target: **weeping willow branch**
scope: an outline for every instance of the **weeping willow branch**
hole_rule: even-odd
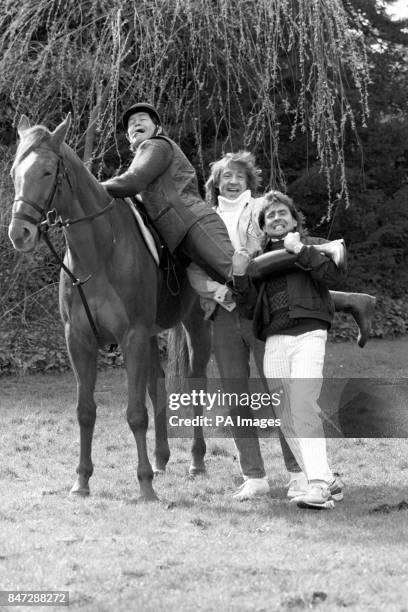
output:
[[[79,3],[74,0],[22,0],[18,3],[4,0],[6,6],[0,33],[0,86],[2,97],[15,108],[15,118],[24,112],[35,122],[57,124],[68,110],[73,111],[74,123],[70,136],[72,145],[92,164],[95,172],[101,172],[107,152],[113,148],[120,155],[116,134],[118,119],[123,108],[137,100],[149,100],[158,106],[171,134],[179,140],[194,139],[198,169],[205,176],[210,155],[244,146],[262,154],[270,166],[271,182],[279,186],[285,181],[279,162],[283,127],[292,139],[306,133],[314,145],[330,191],[330,178],[335,168],[340,169],[342,191],[347,194],[343,145],[345,130],[364,124],[368,113],[367,96],[368,73],[363,38],[351,8],[336,0],[91,0]],[[357,92],[358,108],[352,106],[347,96],[349,90]]]

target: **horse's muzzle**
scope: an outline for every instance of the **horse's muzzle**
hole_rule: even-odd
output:
[[[32,224],[27,221],[12,218],[8,232],[9,237],[15,249],[22,252],[31,252],[36,246],[39,235],[37,226]]]

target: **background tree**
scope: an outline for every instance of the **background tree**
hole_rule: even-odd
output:
[[[25,363],[56,366],[65,359],[56,355],[54,342],[36,347],[40,336],[32,328],[59,329],[55,295],[56,269],[45,253],[40,251],[34,259],[14,254],[5,236],[12,194],[8,170],[14,151],[14,125],[22,113],[53,128],[69,110],[73,115],[70,143],[98,177],[106,177],[125,166],[130,156],[123,133],[117,131],[123,109],[136,100],[150,100],[159,107],[165,124],[193,162],[202,182],[208,170],[208,163],[225,151],[246,147],[254,151],[264,174],[264,187],[273,186],[291,190],[321,235],[349,230],[348,217],[352,209],[357,226],[367,204],[367,188],[382,192],[378,170],[384,161],[384,143],[377,141],[380,132],[399,162],[382,178],[387,199],[404,179],[403,129],[400,138],[390,138],[390,124],[405,112],[403,91],[407,76],[398,67],[406,41],[400,27],[392,25],[375,2],[326,0],[87,0],[83,2],[54,0],[1,0],[3,20],[0,29],[0,99],[4,110],[0,125],[3,171],[0,176],[0,219],[2,228],[0,280],[6,288],[0,303],[0,364],[10,367],[10,352]],[[367,117],[367,93],[370,86],[374,100],[372,115]],[[386,86],[376,87],[373,79],[380,78],[380,68],[387,76]],[[381,132],[378,128],[385,115],[391,119]],[[367,147],[362,167],[361,142]],[[399,96],[390,86],[398,81]],[[368,63],[371,68],[372,80],[369,84]],[[371,214],[376,218],[378,205]],[[344,209],[351,199],[352,207]]]
[[[193,141],[199,170],[206,172],[202,151],[211,143],[213,157],[226,147],[246,146],[252,149],[262,147],[272,168],[278,169],[279,139],[278,113],[282,108],[290,121],[292,132],[308,130],[324,169],[337,162],[343,164],[341,140],[344,125],[354,122],[354,114],[345,94],[344,77],[347,72],[359,94],[361,116],[365,119],[367,73],[361,36],[354,26],[352,19],[337,0],[242,0],[236,3],[229,0],[88,0],[84,2],[52,0],[24,0],[18,4],[7,1],[0,37],[1,62],[0,83],[5,102],[14,109],[14,117],[26,111],[34,122],[46,120],[55,124],[67,110],[73,110],[74,122],[70,143],[91,158],[96,171],[101,172],[109,151],[121,152],[115,134],[119,116],[124,106],[136,99],[148,99],[158,106],[176,139]],[[334,114],[334,104],[339,113],[340,124]]]

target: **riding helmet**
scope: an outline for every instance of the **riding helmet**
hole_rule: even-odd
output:
[[[128,123],[131,116],[132,115],[138,112],[145,112],[149,114],[152,119],[157,125],[161,125],[161,120],[160,116],[158,112],[154,106],[148,103],[137,103],[128,108],[125,112],[122,117],[122,123],[125,131],[127,131]]]

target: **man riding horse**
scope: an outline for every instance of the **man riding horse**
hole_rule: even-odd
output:
[[[148,103],[136,103],[124,113],[122,120],[134,157],[129,169],[125,173],[101,183],[113,198],[133,197],[138,196],[150,220],[171,253],[187,265],[191,262],[196,263],[208,273],[211,278],[224,283],[231,278],[231,264],[234,251],[226,227],[219,216],[210,205],[203,201],[198,190],[196,172],[178,145],[164,133],[160,116],[156,108]],[[364,346],[369,334],[374,298],[363,294],[340,293],[333,296],[336,309],[351,313],[359,326],[359,345]],[[272,261],[272,268],[276,272],[276,264]],[[287,266],[287,262],[283,261],[280,265]],[[268,274],[268,268],[262,272]]]
[[[224,224],[215,211],[203,201],[199,194],[195,170],[176,143],[164,134],[159,114],[151,104],[137,103],[127,110],[123,117],[123,125],[135,156],[128,170],[123,174],[101,183],[112,197],[119,198],[138,195],[151,221],[172,254],[187,263],[193,261],[206,270],[210,276],[224,283],[231,277],[232,258],[234,251]]]

